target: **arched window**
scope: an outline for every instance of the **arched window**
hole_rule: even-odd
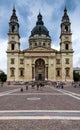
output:
[[[15,63],[15,59],[13,58],[11,58],[11,64],[14,64]]]
[[[23,70],[20,71],[20,76],[23,76]]]
[[[24,59],[20,59],[20,64],[24,64]]]
[[[69,58],[66,58],[65,60],[65,64],[69,64]]]
[[[12,32],[14,32],[15,28],[14,24],[12,27]]]
[[[68,32],[68,26],[65,26],[65,32]]]
[[[43,46],[45,46],[45,43],[43,43]]]
[[[15,68],[11,67],[13,68],[10,68],[11,76],[12,78],[15,74]]]
[[[60,68],[56,68],[56,76],[60,76],[60,70],[61,72]]]
[[[15,46],[14,44],[11,44],[11,50],[14,50]]]
[[[60,76],[60,70],[57,70],[57,76]]]
[[[20,68],[20,76],[24,76],[24,68]]]
[[[35,46],[37,46],[37,43],[35,43]]]
[[[68,75],[69,77],[70,68],[65,68],[66,73],[65,71],[67,77]]]
[[[65,50],[69,50],[69,45],[67,44],[65,44]]]

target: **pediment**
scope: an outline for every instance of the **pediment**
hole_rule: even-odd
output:
[[[51,50],[48,48],[41,47],[37,47],[32,49],[34,51],[38,51],[41,50],[39,51],[43,50],[41,51]]]
[[[33,52],[38,51],[50,51],[57,52],[57,50],[51,48],[41,47],[37,47],[33,48],[29,48],[22,51],[24,52],[33,51]]]
[[[56,52],[57,50],[51,48],[41,47],[37,47],[31,50],[36,51],[51,51]]]

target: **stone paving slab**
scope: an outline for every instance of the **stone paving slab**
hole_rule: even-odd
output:
[[[18,120],[20,116],[21,117],[23,118],[23,116],[25,120],[25,118],[28,119],[28,118],[31,119],[29,118],[33,119],[34,117],[34,120],[36,116],[39,120],[39,117],[41,117],[45,119],[46,119],[46,117],[50,119],[59,119],[57,118],[62,119],[64,119],[62,118],[70,120],[71,118],[72,120],[75,119],[75,120],[78,119],[79,121],[80,117],[80,111],[57,111],[53,110],[55,111],[52,111],[48,110],[50,111],[44,110],[46,111],[42,110],[37,111],[33,110],[35,111],[0,111],[0,120],[4,118],[5,120],[7,116],[9,120],[9,117],[12,117],[13,120],[15,116],[16,119],[18,116]]]

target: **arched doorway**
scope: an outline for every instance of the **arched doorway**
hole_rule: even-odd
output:
[[[42,59],[37,59],[35,63],[35,79],[38,80],[45,80],[45,61]]]

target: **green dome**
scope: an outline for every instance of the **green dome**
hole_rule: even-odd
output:
[[[42,15],[39,13],[38,17],[37,15],[38,21],[36,22],[36,26],[32,29],[31,34],[31,36],[34,36],[36,34],[40,35],[43,34],[47,36],[49,36],[49,32],[46,27],[45,27],[43,22],[42,19]]]
[[[49,36],[49,33],[46,27],[42,25],[36,25],[31,32],[31,34],[32,36],[36,34],[40,34],[39,35],[43,34],[47,36]]]

